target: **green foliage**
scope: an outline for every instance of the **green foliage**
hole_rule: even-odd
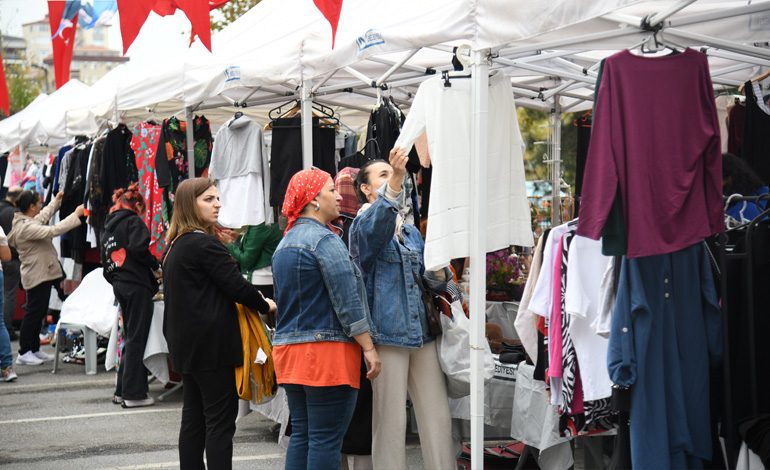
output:
[[[523,139],[526,146],[524,158],[526,179],[530,181],[548,179],[548,165],[542,161],[550,149],[548,144],[551,131],[550,114],[545,111],[518,107],[518,118]],[[562,174],[564,179],[570,186],[574,186],[575,178],[576,148],[577,144],[577,130],[572,121],[578,118],[579,114],[567,113],[562,116],[562,140],[561,144]]]
[[[6,81],[8,87],[11,115],[23,109],[28,105],[41,93],[42,87],[42,81],[32,69],[27,64],[13,64],[5,63],[4,66]]]
[[[214,14],[211,21],[211,31],[219,31],[223,29],[248,11],[253,7],[258,4],[260,0],[231,0],[226,4],[217,10]]]

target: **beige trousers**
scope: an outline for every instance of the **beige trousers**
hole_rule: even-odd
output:
[[[413,404],[418,426],[424,469],[429,470],[454,470],[456,465],[451,429],[452,428],[444,374],[440,368],[435,340],[418,349],[388,346],[376,346],[382,365],[381,374],[372,382],[373,392],[373,433],[372,456],[374,470],[402,470],[407,468],[405,446],[407,390]]]

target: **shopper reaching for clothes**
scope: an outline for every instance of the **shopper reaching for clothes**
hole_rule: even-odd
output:
[[[39,365],[44,362],[53,360],[53,356],[40,350],[40,339],[39,334],[43,318],[47,313],[51,289],[65,277],[59,261],[59,257],[51,239],[81,226],[81,218],[86,213],[83,205],[78,206],[73,213],[55,225],[48,225],[50,218],[59,209],[64,193],[60,191],[53,200],[43,209],[41,197],[33,191],[22,191],[16,203],[19,210],[14,216],[12,230],[8,237],[10,245],[16,249],[20,259],[21,283],[27,294],[26,312],[21,325],[19,354],[16,361],[19,365]]]
[[[350,236],[350,253],[363,271],[372,320],[372,337],[377,344],[384,371],[373,383],[373,425],[372,458],[375,469],[406,468],[405,446],[406,410],[405,406],[408,391],[416,413],[425,468],[438,469],[455,468],[450,414],[445,379],[439,363],[435,337],[431,335],[418,281],[425,271],[423,256],[424,243],[417,227],[404,223],[400,213],[405,207],[405,193],[403,185],[408,157],[398,146],[389,153],[390,163],[380,160],[368,161],[357,174],[357,188],[360,201],[365,203],[352,225]]]

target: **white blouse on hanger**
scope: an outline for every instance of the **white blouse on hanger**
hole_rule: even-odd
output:
[[[209,176],[217,181],[222,205],[219,215],[219,223],[226,227],[237,228],[248,225],[256,225],[273,222],[272,210],[267,197],[270,187],[270,177],[267,156],[263,151],[262,131],[259,125],[244,115],[230,120],[221,127],[215,137],[209,171]]]
[[[409,151],[420,134],[427,132],[429,151],[433,167],[427,232],[424,256],[426,269],[433,270],[447,265],[451,259],[469,257],[470,247],[471,128],[471,79],[451,79],[451,87],[445,87],[442,77],[436,77],[422,82],[395,145]],[[514,99],[508,77],[499,75],[490,78],[487,171],[487,220],[484,229],[486,237],[485,252],[492,252],[512,245],[533,246],[529,205],[526,195],[523,159],[523,144],[518,123]]]

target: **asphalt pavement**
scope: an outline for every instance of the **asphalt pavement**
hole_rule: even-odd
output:
[[[13,366],[20,378],[14,383],[0,382],[0,465],[3,469],[53,469],[62,470],[179,468],[177,446],[183,394],[179,391],[150,407],[127,410],[111,403],[115,380],[115,372],[106,372],[102,360],[95,375],[87,376],[83,365],[60,363],[57,374],[52,374],[52,363],[36,366]],[[283,469],[285,450],[278,445],[273,421],[253,412],[238,422],[234,442],[233,469]],[[418,445],[409,445],[407,451],[410,468],[421,469],[420,451]],[[150,385],[150,395],[156,397],[165,391],[162,384],[153,381]],[[43,351],[53,354],[53,348],[44,345]],[[19,344],[13,341],[14,359]]]

